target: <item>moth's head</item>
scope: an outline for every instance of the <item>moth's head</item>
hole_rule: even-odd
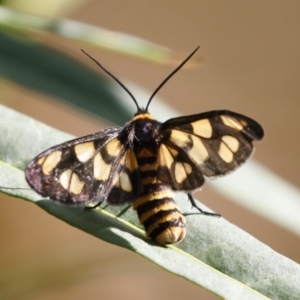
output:
[[[148,109],[151,102],[154,97],[157,93],[170,78],[190,59],[195,53],[199,48],[201,46],[198,46],[178,67],[168,75],[154,91],[149,99],[145,108],[140,108],[137,101],[133,95],[125,85],[115,76],[105,68],[94,58],[83,50],[81,48],[81,51],[96,63],[99,67],[116,81],[130,96],[134,102],[137,108],[137,112],[135,116],[146,114],[148,113]]]

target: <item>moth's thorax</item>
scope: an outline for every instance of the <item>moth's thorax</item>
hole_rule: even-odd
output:
[[[142,148],[146,148],[150,149],[157,148],[158,145],[160,141],[160,131],[161,123],[155,120],[151,115],[147,113],[142,113],[144,114],[139,114],[134,117],[132,123],[134,127],[134,148],[137,150]]]
[[[153,116],[147,112],[141,112],[143,113],[139,113],[135,114],[134,119],[133,117],[133,121],[139,120],[142,119],[155,120]]]

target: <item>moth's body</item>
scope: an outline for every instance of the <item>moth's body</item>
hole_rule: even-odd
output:
[[[144,225],[148,237],[163,244],[177,243],[183,239],[186,234],[185,223],[185,219],[181,213],[173,198],[174,194],[170,185],[158,179],[157,175],[160,163],[158,159],[158,149],[160,148],[162,138],[161,133],[161,123],[153,119],[151,115],[146,112],[136,116],[133,120],[134,132],[133,148],[136,158],[143,191],[138,192],[138,197],[133,203],[133,207],[137,212],[139,217],[140,223]]]
[[[200,188],[204,183],[204,176],[209,177],[224,175],[240,166],[251,154],[253,150],[252,141],[262,139],[264,133],[262,127],[255,121],[245,116],[229,111],[214,111],[170,119],[163,123],[156,121],[148,112],[148,107],[153,97],[163,84],[194,54],[196,49],[180,66],[167,77],[151,96],[145,109],[141,109],[132,95],[123,84],[97,62],[97,64],[118,82],[130,94],[137,106],[138,110],[133,119],[122,127],[111,127],[94,134],[73,140],[53,147],[40,154],[29,163],[26,169],[26,178],[28,182],[38,193],[51,199],[67,205],[73,205],[82,204],[98,206],[105,200],[109,203],[114,205],[130,203],[137,212],[141,223],[144,225],[148,237],[162,244],[176,243],[182,240],[186,235],[185,220],[174,200],[174,191],[183,191],[187,193],[193,207],[197,208],[202,214],[220,216],[200,209],[190,193]]]

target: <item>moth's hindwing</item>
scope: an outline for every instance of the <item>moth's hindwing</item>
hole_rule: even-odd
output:
[[[132,150],[118,140],[118,136],[122,128],[120,127],[111,127],[95,134],[73,140],[51,148],[43,152],[30,162],[26,170],[26,178],[30,185],[41,195],[66,204],[98,203],[106,199],[110,202],[115,204],[129,202],[133,201],[136,197],[135,192],[136,188],[132,182],[138,182],[138,179],[133,180],[137,175],[137,165]]]
[[[162,144],[159,149],[158,156],[159,162],[158,177],[161,181],[169,183],[174,190],[179,190],[192,191],[202,186],[204,182],[204,176],[209,177],[224,175],[232,171],[244,162],[251,154],[253,150],[252,141],[262,139],[264,135],[262,127],[255,121],[245,116],[228,111],[212,111],[205,113],[171,119],[162,124]]]

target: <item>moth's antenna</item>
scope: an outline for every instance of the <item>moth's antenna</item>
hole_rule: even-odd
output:
[[[115,80],[130,96],[133,100],[137,108],[138,112],[142,111],[141,110],[134,96],[133,95],[125,85],[116,77],[109,71],[104,67],[94,58],[86,52],[85,51],[81,49],[82,52],[92,60],[105,72]]]
[[[195,53],[200,47],[201,46],[198,46],[181,64],[165,78],[162,82],[155,90],[148,101],[147,105],[145,110],[148,111],[148,106],[149,108],[150,103],[154,97],[157,93],[170,78],[189,60]]]

